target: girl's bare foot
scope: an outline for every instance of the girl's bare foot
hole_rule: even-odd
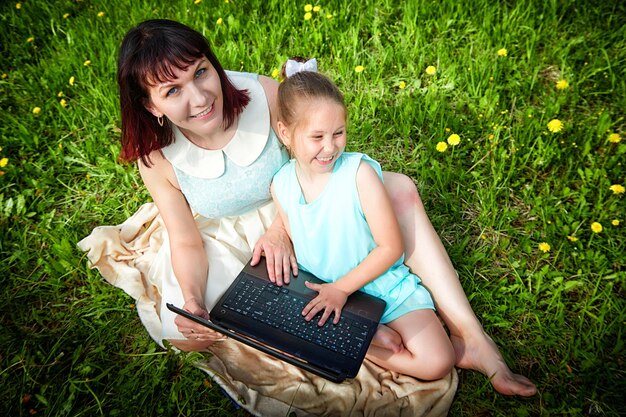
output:
[[[401,337],[396,331],[385,325],[379,325],[371,343],[372,345],[380,347],[385,349],[390,350],[394,353],[400,353],[404,348]]]
[[[482,333],[483,339],[463,340],[460,336],[451,335],[450,338],[456,354],[456,366],[460,368],[471,369],[478,371],[489,377],[494,388],[501,394],[506,395],[533,396],[537,391],[536,386],[527,378],[521,375],[513,373],[506,364],[496,345],[490,337],[483,331]]]

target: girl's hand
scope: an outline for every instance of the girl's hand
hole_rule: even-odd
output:
[[[192,341],[215,341],[224,340],[226,337],[220,333],[214,331],[200,324],[186,318],[178,314],[174,321],[180,332],[188,339]],[[208,320],[209,316],[208,312],[203,304],[199,302],[196,298],[191,298],[186,301],[182,308],[187,311],[197,316],[204,318]]]
[[[259,261],[261,256],[264,255],[266,259],[269,278],[275,284],[281,286],[285,283],[288,284],[290,276],[290,268],[294,276],[298,274],[298,268],[292,244],[288,234],[283,227],[270,227],[267,231],[257,242],[254,249],[251,265],[256,265]]]
[[[334,313],[333,323],[336,324],[339,322],[341,311],[347,300],[349,294],[337,288],[330,283],[317,284],[305,281],[305,284],[308,288],[318,292],[318,296],[306,305],[302,311],[302,315],[305,316],[305,320],[310,321],[319,311],[324,310],[321,318],[318,323],[319,326],[323,326],[332,313]]]

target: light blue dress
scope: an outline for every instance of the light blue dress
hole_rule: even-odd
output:
[[[299,266],[328,282],[334,282],[356,267],[376,246],[363,212],[361,206],[356,183],[356,174],[361,161],[368,163],[374,168],[382,181],[382,172],[379,164],[364,154],[345,152],[337,159],[329,181],[322,192],[314,201],[307,203],[302,193],[295,169],[296,163],[293,159],[274,176],[274,189],[279,203],[287,215],[293,243]],[[361,290],[387,301],[387,306],[380,322],[387,323],[411,311],[421,309],[434,309],[432,297],[426,288],[421,285],[421,280],[409,271],[402,255],[388,271],[365,286]]]

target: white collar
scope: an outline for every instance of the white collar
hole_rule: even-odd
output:
[[[261,154],[267,142],[270,132],[270,119],[269,108],[263,87],[257,80],[238,73],[227,71],[227,75],[238,90],[248,90],[251,100],[239,116],[237,123],[237,129],[233,137],[221,150],[209,150],[199,147],[188,140],[176,126],[172,125],[175,141],[162,149],[163,154],[173,166],[191,176],[210,179],[219,178],[225,171],[224,153],[235,164],[242,167],[251,165]]]

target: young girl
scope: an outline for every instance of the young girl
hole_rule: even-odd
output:
[[[403,247],[400,229],[382,181],[382,172],[378,163],[364,154],[344,152],[346,144],[346,108],[341,93],[329,79],[316,72],[304,70],[291,75],[279,86],[279,109],[278,134],[294,158],[276,174],[271,187],[272,195],[293,243],[299,267],[312,273],[328,283],[322,284],[305,283],[319,294],[301,312],[308,321],[321,311],[319,325],[323,325],[333,313],[333,323],[340,322],[340,313],[348,296],[359,289],[385,300],[388,305],[381,320],[401,336],[403,348],[399,350],[373,343],[368,352],[368,358],[385,368],[426,380],[438,379],[449,373],[455,362],[455,354],[449,338],[435,313],[431,296],[404,264]],[[290,66],[306,68],[305,64],[295,65]]]

